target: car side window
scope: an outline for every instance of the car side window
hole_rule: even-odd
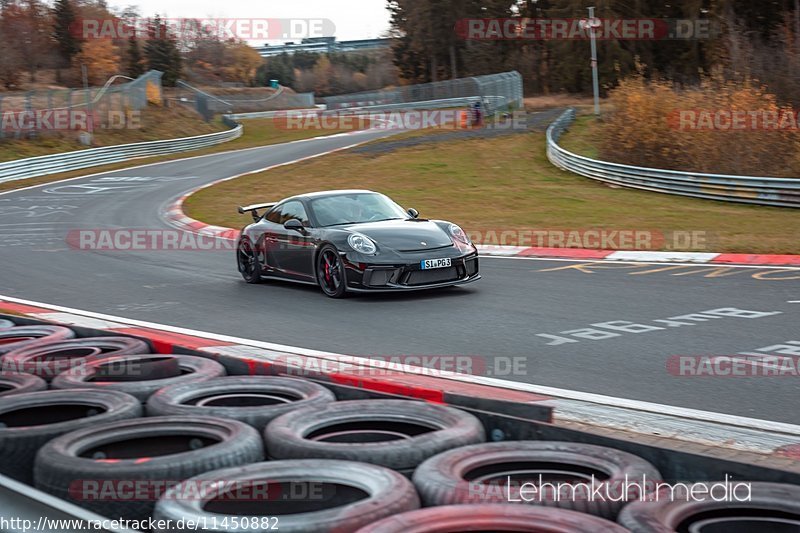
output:
[[[268,221],[277,224],[281,224],[281,216],[282,206],[277,206],[270,211],[264,218]]]
[[[279,224],[283,224],[289,220],[294,219],[299,220],[304,226],[308,226],[309,222],[307,214],[302,202],[298,201],[290,201],[283,205],[281,209]]]

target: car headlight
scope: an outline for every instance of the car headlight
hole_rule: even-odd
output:
[[[467,244],[471,243],[470,237],[466,234],[462,228],[455,224],[450,224],[449,231],[452,237],[462,243]]]
[[[365,235],[358,233],[354,233],[348,236],[348,243],[354,251],[367,255],[371,255],[376,253],[377,249],[375,243]]]

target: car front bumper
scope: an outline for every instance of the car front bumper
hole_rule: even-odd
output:
[[[452,266],[443,268],[424,270],[420,267],[421,260],[411,263],[386,265],[382,264],[358,263],[349,263],[347,272],[348,290],[373,292],[408,291],[430,289],[471,283],[480,279],[479,268],[479,261],[477,253],[471,253],[458,257],[451,258]]]

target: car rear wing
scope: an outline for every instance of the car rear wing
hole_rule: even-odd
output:
[[[270,209],[275,206],[278,202],[268,203],[256,204],[248,206],[238,206],[238,213],[243,214],[250,212],[253,218],[256,222],[260,217],[258,210]]]

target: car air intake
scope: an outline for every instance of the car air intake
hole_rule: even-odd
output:
[[[423,285],[454,280],[459,279],[458,269],[454,266],[453,267],[430,270],[417,270],[410,272],[406,281],[406,285]]]

